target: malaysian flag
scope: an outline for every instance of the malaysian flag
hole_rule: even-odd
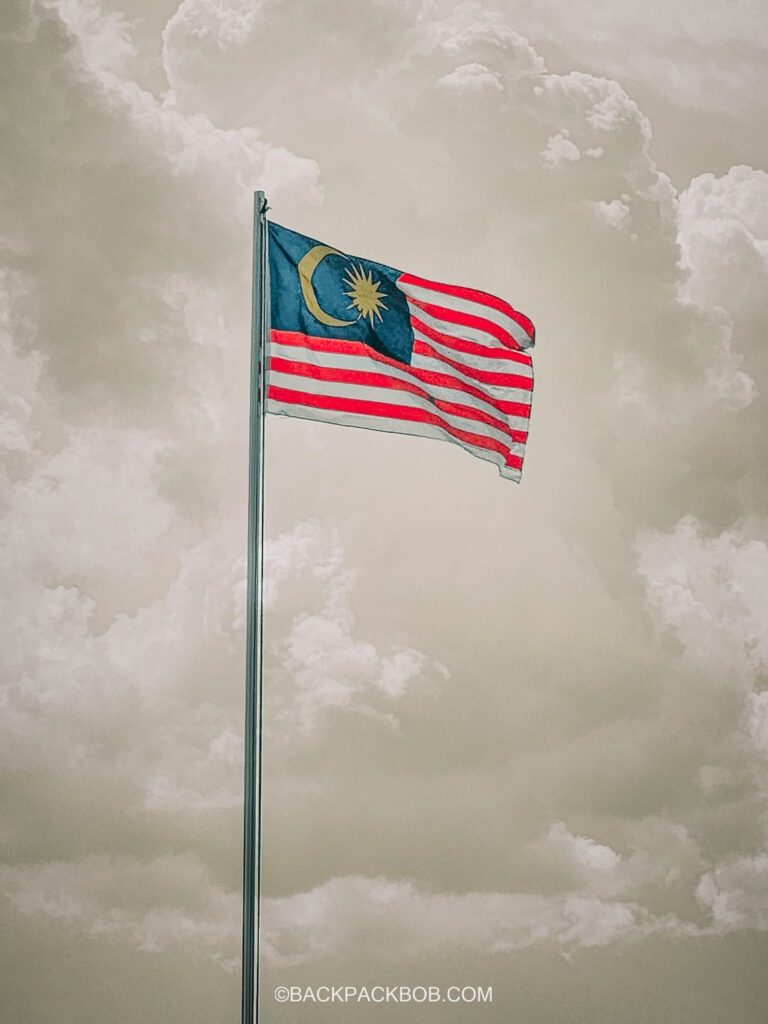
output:
[[[531,355],[535,334],[531,321],[502,300],[479,290],[431,282],[372,261],[355,257],[275,224],[269,223],[269,256],[271,323],[268,370],[268,412],[302,418],[448,440],[497,465],[502,476],[519,482],[527,436],[533,380]]]

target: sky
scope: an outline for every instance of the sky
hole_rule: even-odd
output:
[[[222,1024],[239,1018],[242,763],[251,209],[253,190],[266,191],[276,221],[340,249],[426,277],[498,293],[536,322],[534,415],[521,485],[451,444],[275,417],[267,418],[262,1021],[456,1021],[487,1024],[763,1024],[768,1008],[768,542],[766,279],[768,275],[768,22],[757,0],[573,0],[7,0],[0,13],[1,110],[0,359],[2,711],[0,715],[0,1012],[12,1024]],[[276,986],[493,986],[492,1004],[279,1003]]]

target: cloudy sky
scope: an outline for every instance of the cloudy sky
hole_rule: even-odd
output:
[[[3,1019],[16,1024],[224,1024],[238,1017],[251,195],[264,188],[277,221],[338,247],[420,275],[500,293],[537,323],[533,420],[522,484],[501,480],[492,466],[439,442],[274,418],[267,422],[263,1021],[477,1021],[483,1024],[763,1024],[768,1008],[768,518],[766,303],[768,267],[767,17],[761,0],[182,0],[8,0],[1,8],[2,148],[0,447],[3,545],[0,878]],[[271,994],[277,985],[494,985],[492,1006],[279,1006]]]

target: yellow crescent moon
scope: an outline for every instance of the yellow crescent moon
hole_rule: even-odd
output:
[[[312,284],[312,276],[317,267],[326,256],[333,254],[344,256],[344,254],[326,245],[316,245],[307,252],[298,263],[299,278],[304,301],[311,314],[320,322],[332,327],[342,327],[354,324],[355,320],[347,321],[336,318],[325,312],[320,306]]]

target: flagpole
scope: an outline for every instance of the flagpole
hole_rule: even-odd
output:
[[[263,565],[264,471],[265,355],[268,325],[267,267],[267,201],[263,191],[254,192],[251,341],[249,466],[246,665],[243,851],[242,970],[241,1024],[259,1024],[259,956],[261,884],[262,740]]]

